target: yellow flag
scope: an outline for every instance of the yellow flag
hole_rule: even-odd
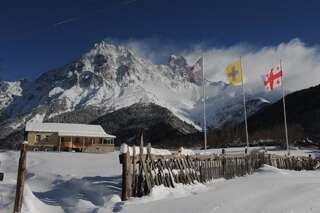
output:
[[[240,60],[237,61],[232,63],[227,66],[225,70],[225,74],[229,83],[232,85],[236,85],[241,83],[242,79],[242,73],[241,64]]]

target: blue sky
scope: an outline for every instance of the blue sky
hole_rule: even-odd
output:
[[[1,1],[0,14],[0,63],[2,79],[11,80],[25,78],[31,79],[48,70],[60,67],[77,58],[95,43],[107,38],[123,42],[130,40],[145,41],[152,44],[152,48],[159,48],[163,51],[162,43],[167,46],[166,52],[182,52],[200,43],[207,48],[215,47],[226,48],[245,43],[258,48],[288,42],[294,38],[298,38],[309,46],[317,45],[320,32],[317,28],[320,17],[318,1],[275,1],[271,0],[265,1],[235,1],[225,0],[221,1],[207,0],[190,1],[186,0],[79,0],[75,1],[67,0],[42,1],[34,0],[23,1],[23,0]]]

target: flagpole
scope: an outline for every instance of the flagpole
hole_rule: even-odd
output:
[[[205,75],[204,62],[204,58],[202,55],[202,77],[203,93],[203,124],[204,140],[204,149],[207,150],[207,135],[206,118],[206,99],[205,82]]]
[[[282,72],[281,79],[282,88],[283,104],[284,120],[285,132],[286,146],[288,155],[290,155],[290,150],[289,146],[288,133],[287,125],[286,108],[285,93],[284,80],[283,78],[284,74],[282,68],[282,62],[280,58],[280,71]]]
[[[246,101],[245,90],[243,76],[244,71],[242,67],[241,56],[240,58],[241,74],[242,89],[243,97],[244,114],[245,122],[246,139],[246,141],[247,149],[249,146],[249,139],[248,132],[247,117]]]

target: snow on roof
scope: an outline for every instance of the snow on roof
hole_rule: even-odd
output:
[[[115,138],[117,137],[106,133],[103,128],[99,125],[78,124],[66,123],[46,123],[32,122],[28,122],[26,125],[25,131],[44,132],[57,132],[59,136],[76,136],[89,137],[110,138]]]

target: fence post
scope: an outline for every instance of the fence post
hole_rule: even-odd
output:
[[[200,182],[203,183],[205,182],[204,173],[203,162],[201,161],[199,161],[199,165],[200,177]]]
[[[309,154],[308,159],[308,169],[306,170],[313,170],[313,160],[311,154]]]
[[[130,159],[130,155],[129,148],[126,144],[122,144],[124,153],[120,155],[120,160],[122,164],[122,201],[126,201],[131,195],[131,175],[130,166],[131,164]]]
[[[155,184],[154,181],[152,174],[152,167],[151,163],[152,165],[151,149],[151,143],[148,143],[147,146],[147,154],[145,164],[146,162],[146,168],[148,173],[150,173],[149,175],[147,174],[145,175],[149,177],[151,186],[150,191],[151,189]]]
[[[26,166],[26,159],[27,147],[27,143],[23,143],[21,146],[19,162],[17,178],[16,193],[14,207],[13,213],[20,213],[21,211],[23,200],[24,185]]]
[[[270,163],[269,164],[270,166],[274,166],[273,163],[272,155],[270,153],[268,157]]]
[[[4,173],[0,172],[0,181],[3,181],[4,177]],[[1,165],[1,160],[0,162],[0,167]]]
[[[144,181],[143,172],[144,174],[143,169],[143,148],[144,150],[143,145],[144,141],[143,140],[143,133],[142,131],[140,136],[139,151],[139,176],[138,181],[139,183],[137,192],[138,196],[143,196],[144,194]]]
[[[245,162],[246,174],[249,174],[249,166],[248,155],[245,155],[244,158],[245,158]]]
[[[226,177],[226,159],[224,155],[223,155],[221,160],[222,166],[222,174],[225,179]]]
[[[132,162],[133,165],[132,170],[132,174],[133,172],[132,179],[132,195],[135,196],[136,196],[136,187],[137,183],[136,172],[136,147],[137,146],[133,145],[133,151],[132,155],[133,153],[132,159],[133,157]]]
[[[142,193],[146,194],[149,193],[152,187],[151,185],[150,178],[150,177],[147,170],[147,164],[146,166],[147,160],[147,154],[143,160],[144,144],[143,132],[142,131],[140,138],[140,160],[141,170],[142,168],[140,176],[141,174],[142,178],[144,173],[144,176],[146,184],[146,188],[144,188],[144,192]],[[143,178],[142,179],[143,181]]]

